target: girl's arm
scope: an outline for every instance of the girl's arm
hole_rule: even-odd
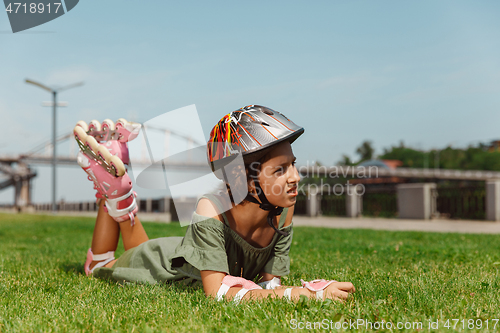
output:
[[[226,274],[221,272],[213,271],[201,271],[201,274],[203,286],[206,296],[211,296],[216,298],[218,291],[222,285],[222,281]],[[283,297],[285,289],[273,290],[258,289],[254,290],[247,292],[243,299],[257,299]],[[308,297],[314,297],[313,293],[307,289],[296,287],[292,289],[291,300],[298,299],[300,295],[304,295]],[[243,288],[237,287],[231,287],[224,297],[228,300],[230,300]]]
[[[282,298],[288,288],[292,288],[290,298],[292,300],[298,300],[301,294],[311,298],[316,298],[316,293],[309,290],[310,289],[299,287],[286,287],[286,288],[270,290],[258,289],[248,291],[242,299]],[[208,296],[217,297],[217,293],[222,284],[222,281],[226,274],[221,272],[213,271],[201,271],[202,282],[205,293]],[[346,300],[350,293],[354,292],[354,286],[349,282],[336,282],[327,287],[324,292],[324,298],[330,298],[336,300]],[[226,299],[231,300],[243,288],[237,287],[231,287],[226,294]]]

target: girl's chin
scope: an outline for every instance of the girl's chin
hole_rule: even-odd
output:
[[[297,197],[295,196],[289,196],[284,200],[282,200],[283,204],[279,206],[282,207],[286,207],[286,208],[294,206],[297,201]]]
[[[293,197],[289,196],[286,198],[284,198],[278,201],[276,201],[276,205],[274,202],[271,202],[273,205],[281,207],[288,208],[294,206],[296,202],[296,198],[294,195]]]

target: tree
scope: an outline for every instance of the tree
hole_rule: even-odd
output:
[[[374,148],[372,146],[372,142],[368,140],[366,140],[357,148],[356,152],[360,157],[361,158],[360,162],[366,161],[367,160],[371,160],[373,157],[374,152]]]
[[[345,154],[341,156],[343,157],[342,158],[338,163],[339,165],[350,166],[354,164],[351,160],[349,156]]]
[[[431,166],[427,165],[427,167],[433,167],[434,156],[435,152],[431,152],[430,156],[425,157],[426,153],[425,152],[406,147],[400,144],[399,146],[394,146],[389,149],[384,149],[384,154],[379,156],[380,159],[397,160],[401,161],[403,163],[403,167],[417,168],[421,168],[424,166],[426,157],[431,162]]]
[[[384,153],[378,157],[381,159],[392,159],[402,161],[403,167],[418,168],[426,167],[431,168],[469,170],[485,170],[500,171],[500,151],[495,151],[491,152],[486,149],[487,145],[481,143],[476,146],[470,146],[464,149],[458,148],[454,148],[450,146],[443,149],[426,151],[418,150],[402,146],[394,146],[389,149],[384,149]]]

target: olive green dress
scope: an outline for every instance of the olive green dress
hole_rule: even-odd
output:
[[[284,208],[279,221],[279,229],[288,232],[288,237],[276,233],[269,245],[263,248],[253,247],[229,227],[226,215],[222,213],[224,222],[194,213],[191,223],[187,228],[185,237],[168,237],[153,239],[125,252],[111,268],[99,268],[94,271],[93,276],[101,278],[106,278],[121,282],[147,283],[151,284],[182,280],[185,284],[201,280],[200,271],[207,270],[223,272],[233,276],[240,276],[253,281],[259,272],[264,272],[278,276],[284,276],[289,274],[289,251],[292,240],[293,228],[292,224],[286,227],[284,225],[288,209]],[[222,205],[215,195],[208,194],[202,197],[208,199],[222,212]]]

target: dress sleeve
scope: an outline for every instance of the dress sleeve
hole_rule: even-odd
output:
[[[284,276],[289,274],[290,270],[290,262],[289,253],[293,235],[293,223],[283,229],[281,229],[290,233],[286,236],[280,235],[280,236],[273,249],[270,257],[263,269],[263,272],[271,274],[277,276]]]
[[[225,244],[223,224],[219,221],[215,219],[201,216],[194,213],[192,222],[188,227],[185,235],[182,241],[176,249],[171,261],[173,268],[179,268],[183,266],[187,263],[198,271],[209,270],[229,273]]]

